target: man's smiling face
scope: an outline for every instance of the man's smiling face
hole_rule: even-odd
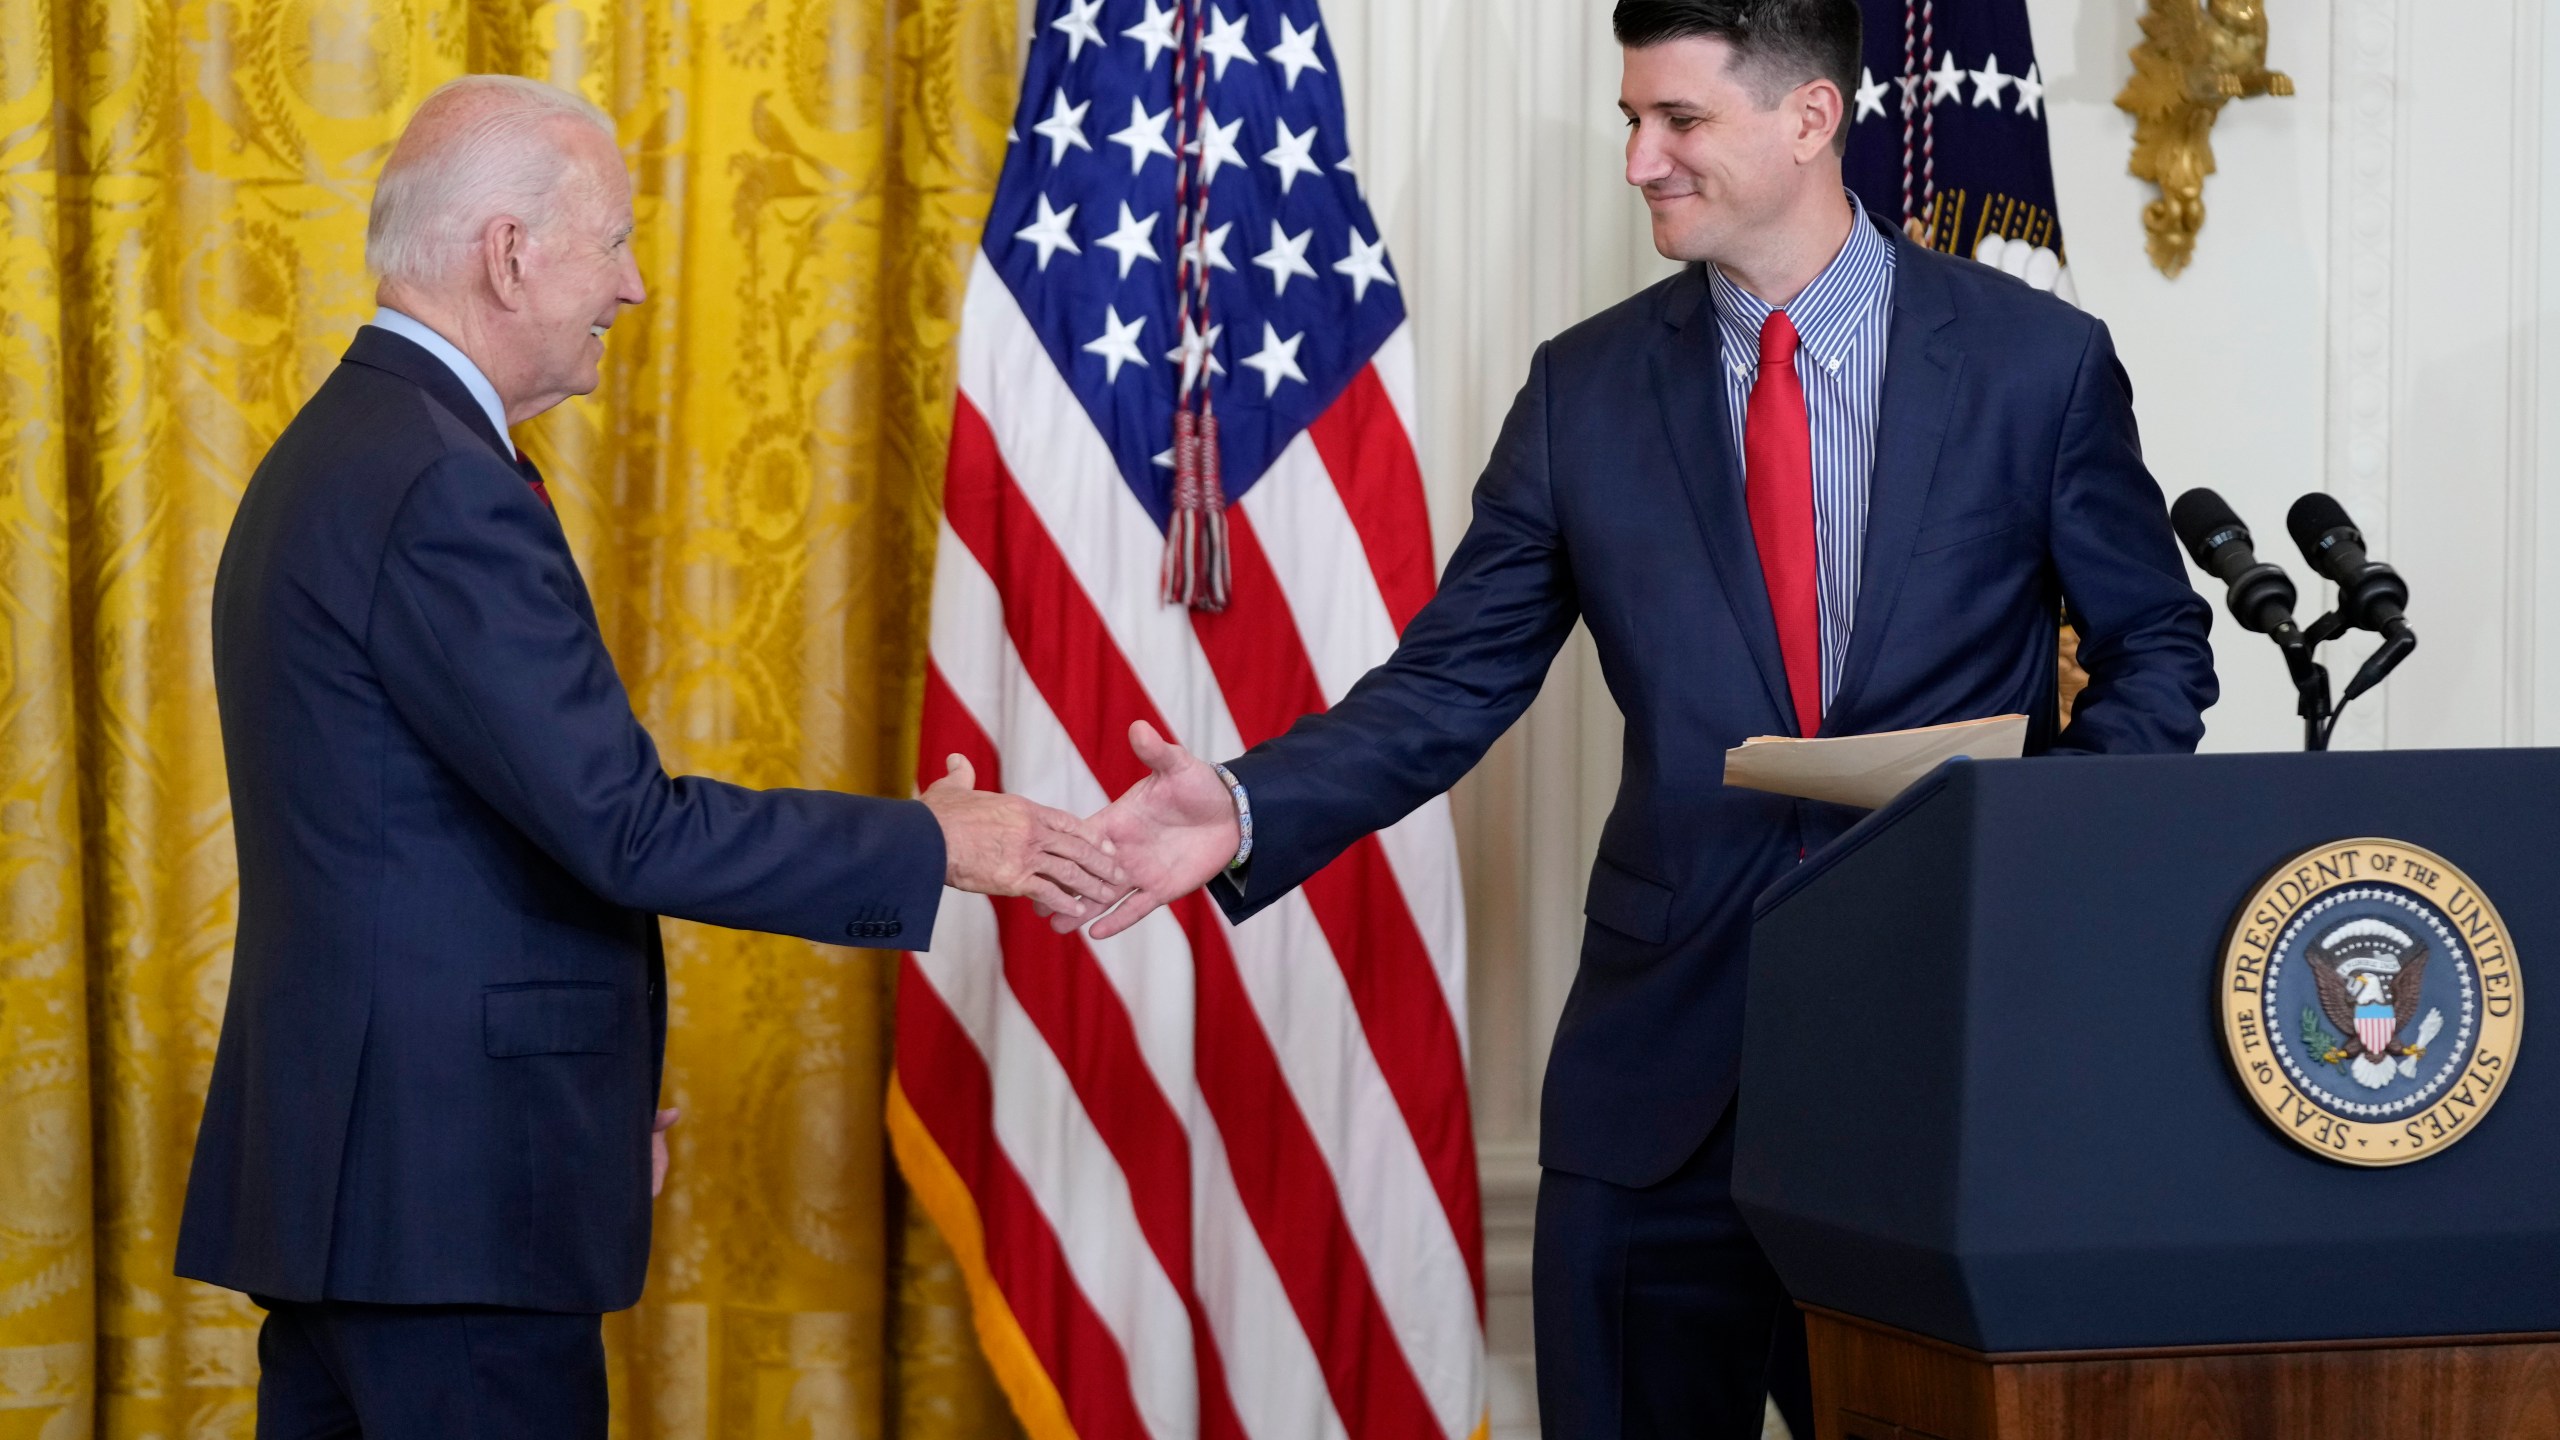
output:
[[[564,120],[557,129],[568,156],[554,218],[528,239],[525,276],[527,343],[537,360],[533,390],[550,401],[591,392],[599,385],[604,333],[624,306],[641,303],[646,295],[631,248],[634,215],[628,175],[610,139],[589,126]]]
[[[1737,75],[1733,46],[1718,37],[1692,37],[1625,49],[1620,107],[1628,125],[1627,180],[1642,190],[1651,215],[1654,244],[1665,257],[1685,262],[1728,262],[1737,256],[1739,240],[1762,229],[1792,202],[1802,184],[1801,165],[1806,149],[1806,107],[1796,102],[1815,81],[1772,97],[1749,66]]]

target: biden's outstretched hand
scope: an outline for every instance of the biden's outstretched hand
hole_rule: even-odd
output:
[[[1229,865],[1241,844],[1237,808],[1229,789],[1212,766],[1161,737],[1147,722],[1137,721],[1130,727],[1131,748],[1151,772],[1091,819],[1127,879],[1129,894],[1089,929],[1093,938],[1104,939],[1128,929],[1154,910],[1201,887]],[[1061,910],[1051,921],[1061,931],[1074,928],[1080,918]]]
[[[963,755],[949,755],[946,775],[929,786],[920,797],[940,823],[947,852],[946,884],[987,895],[1029,897],[1045,912],[1080,921],[1102,913],[1130,884],[1110,853],[1096,824],[1012,795],[974,789],[974,768]]]

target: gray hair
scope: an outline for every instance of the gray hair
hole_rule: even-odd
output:
[[[515,75],[473,74],[445,83],[423,101],[383,169],[372,201],[366,240],[366,264],[378,277],[423,287],[440,283],[493,219],[510,214],[538,232],[552,220],[569,157],[542,133],[564,117],[593,125],[610,140],[617,140],[613,121],[584,97],[545,83]],[[420,151],[411,144],[422,120],[456,104],[469,107],[458,127]]]

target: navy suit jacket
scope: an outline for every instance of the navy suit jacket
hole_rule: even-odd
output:
[[[368,326],[248,482],[219,567],[213,601],[213,653],[238,855],[238,928],[232,980],[179,1236],[179,1274],[268,1297],[602,1312],[638,1299],[650,1237],[650,1131],[663,1054],[666,1004],[658,914],[840,943],[928,946],[946,862],[938,823],[921,804],[806,790],[755,791],[665,772],[621,685],[561,530],[460,380],[418,345]]]
[[[1334,707],[1230,763],[1253,804],[1257,841],[1248,867],[1212,886],[1228,916],[1239,921],[1460,778],[1530,702],[1577,618],[1587,623],[1625,726],[1621,783],[1589,882],[1581,963],[1559,1025],[1543,1090],[1541,1161],[1548,1166],[1634,1187],[1662,1180],[1694,1152],[1735,1090],[1752,898],[1863,813],[1721,786],[1723,752],[1749,737],[1797,730],[1754,541],[1721,377],[1720,330],[1703,271],[1693,267],[1542,345],[1476,491],[1472,525],[1395,653]],[[1991,268],[1924,250],[1899,236],[1865,556],[1844,674],[1822,733],[1855,734],[2022,712],[2034,717],[2029,750],[2130,753],[2192,750],[2216,690],[2207,638],[2211,612],[2187,582],[2160,493],[2140,457],[2129,385],[2100,322]],[[2066,598],[2082,636],[2080,660],[2090,677],[2068,729],[2055,733],[2058,615]]]

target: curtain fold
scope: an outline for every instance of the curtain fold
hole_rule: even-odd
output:
[[[176,1221],[226,988],[237,890],[209,661],[209,591],[232,510],[255,463],[373,307],[361,243],[372,178],[404,118],[433,86],[468,69],[512,70],[580,90],[616,116],[638,188],[638,251],[653,297],[611,332],[605,386],[519,432],[544,466],[626,681],[673,768],[751,783],[907,791],[962,280],[999,164],[1016,81],[1014,0],[0,0],[0,1436],[248,1436],[259,1312],[238,1297],[170,1276]],[[610,1322],[618,1436],[985,1435],[1008,1425],[971,1345],[957,1275],[898,1195],[880,1129],[892,974],[881,955],[672,923],[669,1102],[684,1105],[645,1303]]]

